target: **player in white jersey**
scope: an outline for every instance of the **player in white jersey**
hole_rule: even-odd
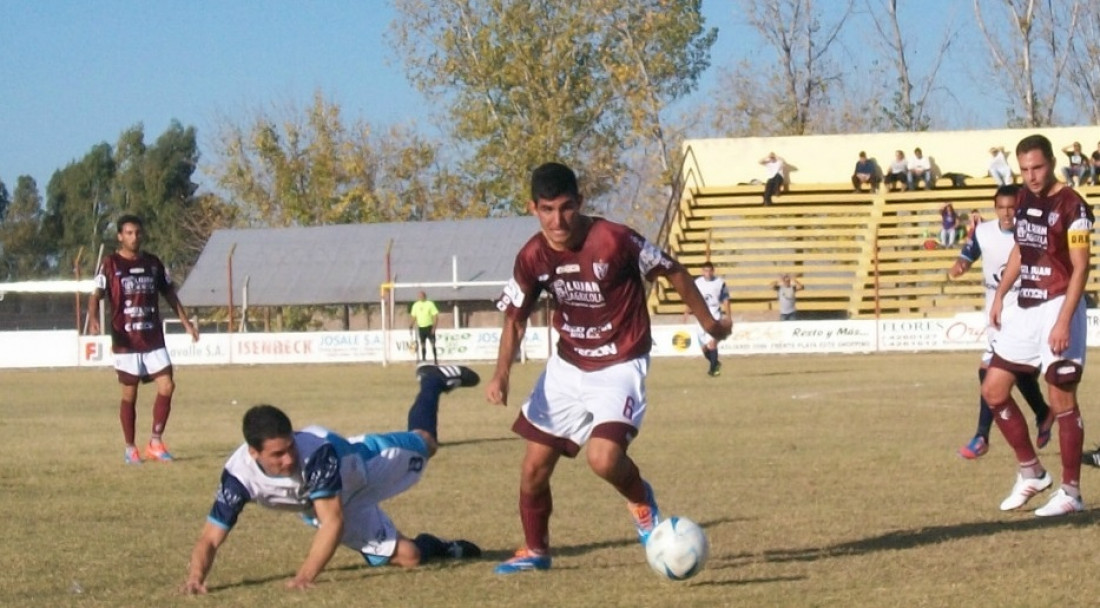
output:
[[[702,276],[695,278],[695,285],[703,297],[709,311],[714,319],[722,319],[723,315],[731,318],[728,288],[724,279],[716,276],[713,264],[708,260],[701,266]],[[704,356],[709,363],[708,376],[720,376],[721,365],[718,356],[718,341],[711,335],[697,322],[696,327],[696,336]]]
[[[466,367],[422,365],[417,370],[420,388],[408,415],[408,431],[354,436],[346,439],[322,427],[311,426],[294,433],[288,416],[272,405],[257,405],[245,413],[242,428],[246,441],[226,462],[211,511],[191,555],[188,578],[180,590],[186,594],[206,594],[205,581],[217,553],[248,501],[273,509],[295,512],[317,529],[306,559],[286,587],[296,589],[310,588],[340,543],[360,553],[370,566],[390,564],[411,568],[432,558],[479,558],[480,548],[466,540],[446,541],[427,533],[411,539],[401,534],[378,504],[407,490],[419,480],[427,463],[438,447],[436,430],[440,395],[458,386],[474,386],[480,381],[476,373]]]
[[[997,189],[994,199],[996,219],[978,224],[973,236],[964,246],[948,274],[953,279],[960,277],[977,261],[981,258],[985,293],[985,318],[989,318],[989,311],[1003,272],[1015,244],[1013,229],[1017,204],[1018,186],[1008,185]],[[1016,385],[1035,414],[1037,429],[1036,446],[1042,449],[1049,442],[1054,419],[1043,397],[1038,381],[1038,373],[1019,372],[1016,376]],[[984,398],[980,397],[977,431],[971,440],[958,450],[959,455],[968,459],[976,459],[988,451],[990,430],[993,424],[992,414]],[[998,330],[991,326],[986,329],[988,342],[978,371],[979,383],[984,381],[993,353],[990,345]],[[1019,280],[1005,296],[1004,307],[1016,308]]]

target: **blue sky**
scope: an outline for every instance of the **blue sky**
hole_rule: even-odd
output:
[[[341,105],[346,120],[361,119],[375,126],[415,121],[427,130],[430,107],[405,79],[403,68],[383,39],[394,12],[384,0],[294,2],[245,0],[218,1],[208,0],[100,0],[93,2],[50,0],[0,0],[0,170],[0,179],[12,190],[18,175],[31,174],[43,194],[52,172],[83,156],[97,142],[114,144],[122,130],[141,122],[150,143],[175,119],[198,129],[203,150],[220,116],[245,118],[254,108],[308,103],[316,90]],[[719,66],[761,52],[751,44],[751,31],[736,20],[733,0],[704,0],[707,23],[721,30],[700,97]],[[957,10],[950,0],[927,0],[911,19],[927,21],[917,42],[934,46],[944,23]],[[872,33],[866,28],[856,28],[847,49],[859,54],[860,37]]]

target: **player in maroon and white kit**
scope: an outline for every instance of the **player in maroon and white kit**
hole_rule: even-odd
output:
[[[538,218],[541,230],[523,246],[516,257],[513,275],[497,305],[506,314],[495,372],[486,389],[487,400],[495,404],[507,404],[510,371],[531,315],[543,291],[554,301],[553,325],[561,337],[543,373],[511,429],[527,441],[521,471],[519,509],[526,542],[513,558],[498,565],[495,572],[503,574],[550,568],[549,520],[552,509],[550,478],[561,456],[575,457],[584,444],[590,469],[613,486],[627,500],[639,538],[643,544],[660,517],[653,492],[626,451],[641,426],[646,410],[645,378],[648,370],[651,341],[650,321],[646,305],[645,281],[665,276],[706,331],[719,341],[730,334],[730,320],[713,317],[688,271],[629,227],[581,213],[583,201],[573,170],[559,163],[546,163],[532,172],[530,212]]]
[[[1083,292],[1089,271],[1090,235],[1094,220],[1091,209],[1078,193],[1056,180],[1054,155],[1050,141],[1041,135],[1032,135],[1020,141],[1015,151],[1025,187],[1019,192],[1015,228],[1015,245],[990,308],[990,323],[1001,330],[991,344],[994,354],[981,390],[1007,443],[1014,449],[1019,466],[1016,483],[999,507],[1004,511],[1022,507],[1031,497],[1053,485],[1052,478],[1039,461],[1027,431],[1027,425],[1010,392],[1017,372],[1043,372],[1048,388],[1048,403],[1057,420],[1062,468],[1061,486],[1045,505],[1034,512],[1038,516],[1054,516],[1084,510],[1079,484],[1083,440],[1083,424],[1076,398],[1085,360],[1087,322]],[[1017,307],[1003,308],[1003,299],[1019,276],[1021,280]]]
[[[118,250],[105,259],[96,278],[96,288],[88,301],[89,331],[94,335],[99,333],[99,300],[106,294],[111,308],[110,328],[116,371],[121,387],[120,419],[126,445],[123,459],[130,464],[140,464],[141,458],[135,445],[136,403],[139,382],[155,381],[157,390],[153,411],[152,435],[145,451],[146,459],[169,462],[173,458],[161,438],[170,412],[174,389],[173,372],[165,343],[159,308],[159,298],[162,294],[176,313],[186,330],[196,342],[200,335],[190,321],[167,271],[161,261],[154,255],[141,251],[143,228],[141,219],[132,215],[124,215],[117,220]]]

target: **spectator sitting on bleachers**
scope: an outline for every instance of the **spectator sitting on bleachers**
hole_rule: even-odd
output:
[[[1080,142],[1075,142],[1070,146],[1066,146],[1061,150],[1068,156],[1068,166],[1063,168],[1063,175],[1067,184],[1071,187],[1080,186],[1091,180],[1092,174],[1092,170],[1091,163],[1082,151]]]
[[[851,180],[855,192],[860,192],[863,183],[869,184],[870,192],[877,192],[880,180],[878,169],[874,161],[867,158],[866,152],[860,151]]]
[[[760,160],[760,164],[765,166],[767,177],[763,197],[763,205],[770,205],[772,202],[772,198],[777,194],[784,183],[785,179],[785,160],[777,156],[774,152],[770,152],[766,157]]]
[[[914,158],[910,159],[908,165],[908,171],[907,186],[909,190],[915,190],[917,183],[923,180],[925,189],[932,189],[934,186],[932,175],[932,167],[929,159],[923,156],[921,148],[918,147],[914,149]]]
[[[989,167],[989,174],[994,180],[997,186],[1010,185],[1014,183],[1014,176],[1011,168],[1006,158],[1003,146],[998,146],[990,148],[991,159]]]
[[[908,163],[902,150],[896,150],[895,155],[895,160],[890,164],[889,171],[884,177],[885,186],[890,190],[894,190],[894,184],[900,184],[903,189],[907,187],[908,181]]]

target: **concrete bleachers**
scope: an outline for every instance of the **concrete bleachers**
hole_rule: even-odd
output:
[[[694,275],[708,257],[729,286],[733,312],[777,315],[775,293],[771,286],[781,273],[790,273],[806,286],[798,298],[798,309],[829,317],[863,318],[949,316],[960,312],[981,311],[984,300],[979,264],[957,281],[946,276],[963,243],[949,249],[924,247],[927,241],[938,239],[941,206],[952,202],[963,226],[971,209],[978,209],[986,220],[993,218],[992,203],[995,186],[990,178],[968,179],[965,187],[953,187],[950,179],[940,177],[934,190],[853,192],[850,183],[798,184],[779,194],[770,206],[762,205],[762,185],[689,187],[680,198],[679,207],[670,213],[663,243]],[[651,292],[651,309],[658,314],[681,313],[684,309],[678,295],[662,279]],[[1085,291],[1094,296],[1100,288],[1100,273],[1092,272]],[[1080,190],[1085,197],[1100,195],[1100,188],[1086,186]],[[1100,262],[1100,248],[1093,242],[1092,263]]]

